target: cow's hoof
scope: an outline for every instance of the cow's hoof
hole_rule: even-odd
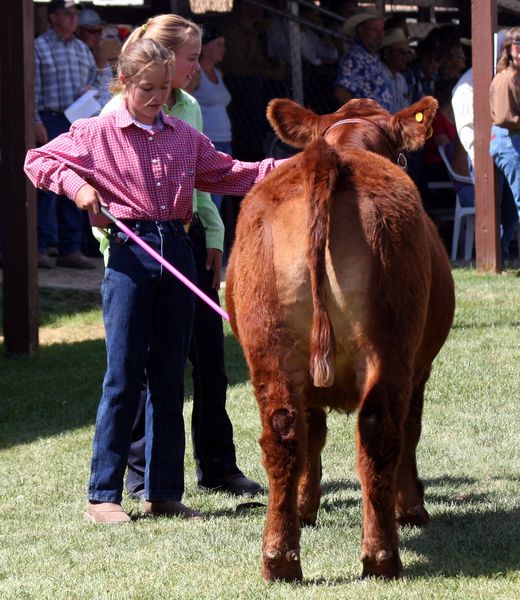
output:
[[[380,550],[374,555],[364,554],[361,558],[363,565],[362,577],[365,578],[370,577],[374,577],[386,579],[397,579],[401,577],[403,570],[402,564],[398,554],[389,550]]]
[[[424,527],[428,525],[430,521],[430,517],[426,509],[422,505],[418,505],[405,510],[398,510],[396,513],[396,519],[400,526]]]
[[[267,581],[284,581],[289,582],[302,580],[302,573],[299,550],[294,550],[282,551],[272,548],[264,551],[263,556],[263,578]]]

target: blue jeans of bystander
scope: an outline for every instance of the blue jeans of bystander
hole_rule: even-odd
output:
[[[520,206],[520,134],[515,134],[504,128],[493,125],[491,134],[490,153],[507,184],[499,186],[502,191],[501,206],[501,212],[502,234],[501,238],[502,258],[507,259],[509,255],[509,244],[514,237],[519,223],[518,207]]]
[[[51,192],[38,190],[37,194],[38,210],[38,246],[40,253],[44,253],[48,246],[58,246],[61,255],[66,256],[81,249],[83,221],[82,212],[73,201],[65,196],[59,196]],[[68,131],[70,127],[70,123],[63,113],[59,113],[52,111],[41,111],[40,115],[47,130],[49,140],[55,139],[59,135]]]

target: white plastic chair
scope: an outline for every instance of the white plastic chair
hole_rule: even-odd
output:
[[[456,191],[456,198],[451,255],[451,261],[455,262],[457,259],[459,242],[463,221],[465,226],[464,231],[465,238],[464,241],[464,260],[468,261],[472,258],[474,240],[475,226],[475,207],[461,207],[459,197]],[[438,146],[439,153],[447,169],[451,179],[456,182],[473,185],[472,179],[455,172],[446,154],[446,145]]]

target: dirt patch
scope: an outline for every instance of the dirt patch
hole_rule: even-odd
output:
[[[73,343],[92,340],[104,339],[105,334],[103,324],[93,324],[91,325],[83,325],[80,327],[65,327],[67,326],[52,328],[40,328],[39,333],[39,342],[41,346],[63,343]]]
[[[57,267],[50,269],[38,269],[38,283],[39,287],[63,289],[92,290],[99,290],[104,274],[104,264],[101,258],[90,259],[97,267],[91,270],[85,270]],[[3,273],[0,268],[0,283],[2,283],[3,277]]]

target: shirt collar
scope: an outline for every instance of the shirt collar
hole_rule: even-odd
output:
[[[179,89],[175,89],[175,104],[170,108],[166,105],[163,106],[163,111],[166,115],[170,116],[174,115],[174,113],[180,109],[187,107],[188,104],[186,95]]]
[[[126,106],[126,101],[121,106],[115,113],[115,122],[116,126],[122,129],[130,126],[134,125],[132,116],[130,114]],[[165,116],[161,110],[158,117],[161,121],[160,127],[157,127],[157,124],[154,125],[153,132],[160,128],[161,130],[165,126],[174,127],[174,125],[172,117]]]
[[[372,56],[376,56],[376,54],[375,54],[368,49],[363,43],[360,38],[356,37],[354,37],[354,44],[358,46],[367,54]]]
[[[55,30],[50,27],[49,27],[47,31],[45,32],[48,38],[54,38],[54,41],[58,41],[64,44],[68,44],[69,43],[74,42],[79,39],[74,35],[73,35],[66,40],[59,36]]]

